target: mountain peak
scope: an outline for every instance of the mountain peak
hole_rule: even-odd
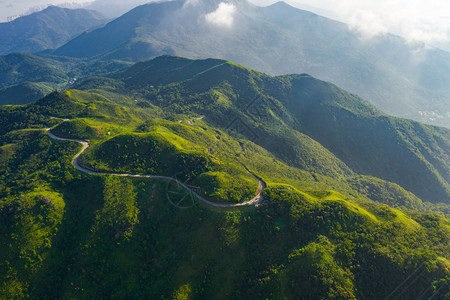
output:
[[[51,5],[47,6],[44,10],[43,8],[42,12],[54,10],[64,10],[64,8],[54,5]]]
[[[0,23],[0,54],[7,54],[15,52],[25,52],[34,53],[49,49],[54,49],[66,43],[76,36],[83,32],[100,26],[106,24],[106,18],[100,12],[81,9],[71,9],[54,6],[50,6],[42,11],[34,13],[30,15],[19,18],[9,23]]]
[[[284,1],[279,1],[277,2],[276,2],[268,6],[269,7],[283,6],[286,7],[293,7]]]

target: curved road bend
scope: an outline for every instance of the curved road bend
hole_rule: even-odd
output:
[[[125,177],[136,178],[148,178],[163,179],[170,180],[175,182],[193,194],[199,199],[203,202],[209,205],[216,207],[224,208],[237,207],[251,205],[256,205],[260,203],[263,199],[262,192],[266,187],[266,183],[262,179],[258,178],[259,184],[254,198],[248,201],[242,203],[234,204],[221,204],[212,202],[206,199],[197,193],[189,187],[186,184],[175,178],[165,176],[151,175],[120,174],[118,173],[108,173],[93,171],[85,168],[79,164],[79,157],[89,146],[88,142],[82,140],[62,138],[55,135],[50,131],[50,128],[46,128],[46,131],[49,136],[50,137],[57,140],[68,141],[72,141],[77,142],[83,145],[83,148],[74,156],[73,160],[73,164],[75,168],[82,172],[93,175],[109,175]]]

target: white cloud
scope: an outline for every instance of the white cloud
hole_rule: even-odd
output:
[[[213,12],[209,13],[205,15],[205,18],[207,22],[221,27],[231,28],[233,24],[234,18],[234,16],[237,10],[235,5],[228,3],[223,2],[219,4],[217,9]]]
[[[335,0],[330,1],[334,8],[349,24],[353,28],[358,30],[367,35],[375,35],[380,33],[391,32],[399,34],[412,41],[422,41],[428,43],[438,42],[449,38],[448,33],[450,29],[450,4],[448,1],[436,0],[425,1],[421,0],[379,0],[375,1]]]
[[[184,7],[191,5],[195,6],[199,4],[199,0],[186,0],[183,6]]]
[[[364,36],[369,37],[388,32],[394,33],[402,36],[411,41],[421,41],[431,44],[436,44],[450,41],[450,1],[444,0],[372,0],[285,0],[289,3],[300,8],[305,7],[305,5],[318,8],[314,11],[320,14],[323,12],[329,12],[327,16],[336,18],[350,25],[352,29],[357,30]],[[267,4],[267,0],[249,0],[256,4],[261,3]],[[274,0],[270,2],[275,2],[278,0]]]

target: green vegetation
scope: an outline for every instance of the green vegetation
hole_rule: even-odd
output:
[[[419,296],[443,299],[449,296],[450,260],[448,251],[450,228],[446,173],[448,169],[448,131],[386,116],[358,98],[307,76],[270,77],[222,60],[194,61],[180,58],[163,57],[143,63],[107,78],[83,79],[76,89],[51,94],[29,105],[0,107],[0,239],[5,242],[0,244],[0,298],[53,298],[244,299],[289,298],[312,299],[411,299]],[[52,133],[62,137],[88,140],[90,146],[80,157],[80,163],[90,168],[117,173],[164,175],[177,178],[211,201],[219,203],[239,203],[253,198],[260,178],[267,184],[262,205],[225,208],[212,207],[172,181],[161,178],[129,178],[110,175],[90,175],[77,171],[70,162],[80,148],[80,143],[52,139],[45,133],[44,127],[51,127]],[[441,198],[422,198],[420,185],[413,189],[362,173],[381,162],[390,163],[388,156],[396,151],[408,158],[407,164],[415,170],[388,165],[396,177],[423,176]],[[354,129],[350,134],[335,124],[334,132],[342,143],[317,141],[323,136],[313,128],[336,118]],[[357,146],[345,136],[364,135],[372,127],[372,140],[360,139],[367,152],[353,158],[340,154]],[[377,139],[385,130],[398,141],[396,148]],[[397,125],[398,131],[381,126],[386,123]],[[300,94],[302,86],[309,91],[309,97]],[[313,116],[306,119],[303,109]],[[242,127],[233,127],[238,119]]]
[[[40,82],[59,83],[69,79],[66,73],[67,69],[64,64],[54,59],[46,58],[24,53],[15,53],[10,55],[0,56],[0,68],[2,71],[0,74],[0,88],[4,88],[13,85],[15,85],[26,82]],[[70,60],[65,63],[70,66]]]
[[[198,61],[166,56],[141,63],[112,76],[118,80],[116,93],[132,93],[138,99],[160,107],[166,112],[188,115],[205,116],[205,123],[226,130],[234,136],[253,141],[270,152],[288,165],[307,171],[336,178],[346,178],[355,172],[380,178],[397,184],[426,201],[448,203],[450,198],[450,151],[450,133],[449,129],[428,126],[415,122],[387,116],[360,98],[344,91],[329,83],[323,82],[306,75],[295,75],[272,77],[247,69],[226,61],[210,59]],[[229,105],[223,105],[223,97],[228,99]]]
[[[124,68],[130,65],[124,62],[112,60],[106,61],[86,61],[77,59],[54,57],[47,57],[39,56],[23,53],[15,53],[0,57],[0,105],[8,105],[27,104],[37,100],[51,93],[52,91],[66,88],[75,85],[77,77],[82,77],[96,75],[104,75]]]
[[[386,204],[392,207],[399,208],[417,210],[424,210],[424,203],[416,196],[412,193],[408,192],[398,185],[375,178],[371,177],[359,176],[358,177],[349,179],[348,181],[351,186],[362,193],[366,196],[380,203]]]
[[[181,146],[189,142],[169,133],[158,132],[154,133],[119,135],[90,149],[88,153],[82,157],[82,163],[98,169],[103,169],[109,171],[115,171],[121,173],[126,173],[137,172],[137,174],[149,174],[172,175],[179,171],[184,172],[193,172],[194,176],[198,174],[197,169],[191,170],[192,166],[198,165],[198,169],[217,169],[218,167],[212,156]]]
[[[50,93],[53,89],[45,83],[34,83],[26,82],[20,84],[8,87],[0,90],[0,105],[19,105],[26,104],[30,103],[30,99],[32,100],[39,99],[46,95]]]

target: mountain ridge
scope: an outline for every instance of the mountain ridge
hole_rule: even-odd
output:
[[[16,52],[25,52],[34,53],[49,49],[54,49],[66,43],[81,33],[90,30],[103,26],[106,22],[107,18],[97,11],[78,9],[68,9],[55,6],[50,6],[42,11],[21,17],[11,22],[5,23],[0,23],[0,54],[4,55]]]
[[[205,115],[217,126],[226,129],[234,116],[247,127],[246,138],[250,138],[257,136],[259,145],[274,153],[278,153],[284,161],[299,167],[303,159],[301,153],[302,143],[308,144],[307,140],[298,140],[301,135],[318,142],[342,161],[335,164],[343,164],[337,174],[348,167],[358,173],[377,177],[394,182],[430,201],[437,202],[448,202],[450,198],[450,173],[447,161],[450,156],[450,130],[421,124],[416,122],[388,116],[357,96],[348,93],[329,83],[324,82],[307,75],[292,75],[272,77],[221,59],[194,60],[170,56],[162,56],[146,62],[138,63],[124,71],[111,76],[115,79],[119,79],[125,84],[124,88],[135,93],[150,103],[168,109],[178,107],[182,111],[190,111],[191,106],[198,115]],[[224,106],[213,103],[216,97],[228,103]],[[79,84],[78,88],[89,87],[88,80]],[[407,170],[408,166],[417,166],[416,173]]]

